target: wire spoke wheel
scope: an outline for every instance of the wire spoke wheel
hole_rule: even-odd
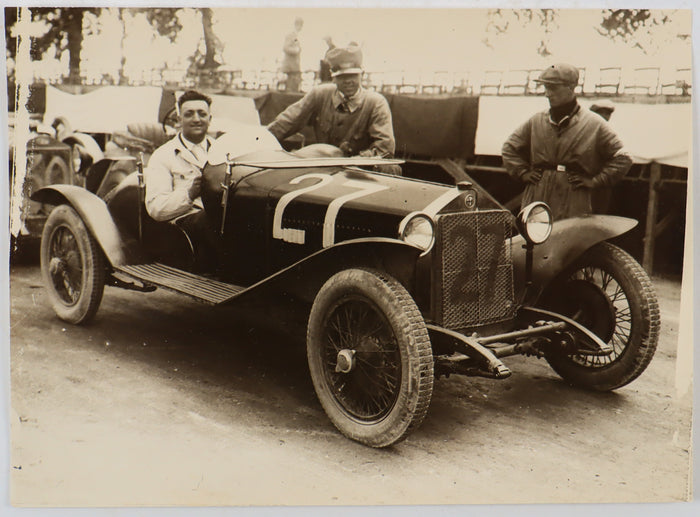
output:
[[[101,249],[89,232],[81,218],[73,208],[67,205],[59,205],[52,210],[45,224],[42,236],[40,253],[41,269],[48,297],[54,311],[62,320],[75,324],[88,322],[95,314],[100,304],[104,288],[106,271],[104,257]]]
[[[83,268],[80,258],[80,250],[75,237],[68,226],[62,225],[57,227],[50,237],[49,272],[56,294],[68,305],[74,305],[79,300],[82,289]]]
[[[390,325],[376,307],[367,300],[354,295],[341,301],[330,313],[325,325],[325,345],[323,350],[327,380],[332,390],[336,392],[338,401],[349,414],[360,420],[370,421],[385,417],[397,400],[400,387],[401,369],[401,357],[397,342]],[[347,371],[338,367],[340,353],[342,362],[344,357],[352,357]]]
[[[612,353],[608,355],[566,354],[559,350],[550,350],[547,354],[547,359],[555,370],[566,380],[573,384],[597,390],[612,390],[625,385],[638,377],[650,363],[657,346],[660,322],[659,309],[652,283],[643,268],[628,254],[616,246],[603,242],[591,248],[567,271],[555,281],[553,287],[545,298],[545,305],[552,310],[573,318],[612,346]]]
[[[333,424],[347,437],[373,447],[385,447],[397,443],[418,427],[426,415],[432,394],[434,373],[432,352],[429,337],[421,314],[410,295],[400,283],[383,272],[363,269],[349,269],[332,276],[318,292],[310,313],[307,334],[307,354],[312,381],[320,402]]]

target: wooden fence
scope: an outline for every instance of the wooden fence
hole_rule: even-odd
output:
[[[363,75],[363,85],[367,88],[384,93],[476,95],[533,95],[542,93],[542,87],[534,82],[542,70],[536,69],[513,70],[459,71],[440,71],[420,72],[404,70],[368,71]],[[589,69],[581,67],[578,94],[601,96],[637,95],[654,96],[659,95],[690,96],[692,88],[691,68],[678,68],[671,72],[664,72],[661,67],[641,67],[629,69],[621,67],[612,67]],[[192,73],[187,70],[161,69],[143,71],[138,75],[127,79],[125,85],[146,85],[179,88],[208,88],[250,90],[286,90],[286,75],[282,72],[267,70],[241,70],[222,67],[217,70]],[[319,71],[307,70],[302,73],[301,90],[307,91],[320,82]],[[117,80],[109,74],[81,78],[81,84],[88,85],[118,84]],[[34,77],[35,81],[46,82],[51,84],[67,82],[65,77]]]

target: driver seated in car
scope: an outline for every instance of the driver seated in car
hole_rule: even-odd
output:
[[[176,136],[155,150],[144,171],[144,175],[146,191],[145,202],[148,214],[157,221],[170,221],[183,216],[200,214],[202,207],[200,196],[201,190],[201,173],[207,162],[207,153],[214,140],[207,133],[211,119],[210,107],[211,99],[207,96],[195,91],[187,91],[177,100],[181,129]]]
[[[211,98],[199,92],[191,90],[180,96],[177,102],[181,129],[176,136],[155,150],[144,171],[146,209],[151,218],[157,221],[177,222],[178,226],[183,228],[192,241],[195,252],[195,266],[204,270],[213,268],[215,258],[211,252],[216,246],[216,237],[206,218],[201,199],[202,171],[208,160],[207,154],[214,140],[207,134],[211,118]]]
[[[212,118],[211,111],[211,98],[197,91],[191,90],[181,95],[177,101],[180,130],[174,137],[154,151],[144,171],[146,209],[150,217],[157,221],[172,222],[183,228],[192,242],[195,252],[195,267],[206,271],[214,267],[219,246],[218,238],[205,213],[201,197],[203,170],[213,155],[215,163],[223,162],[228,155],[233,157],[262,149],[282,150],[276,139],[264,128],[228,121],[224,123],[224,133],[215,141],[208,134]]]

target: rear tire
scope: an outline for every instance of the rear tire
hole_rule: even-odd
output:
[[[310,313],[307,335],[307,354],[311,376],[318,398],[331,421],[347,437],[373,447],[386,447],[401,441],[424,420],[431,400],[434,376],[432,351],[428,334],[423,318],[411,296],[399,282],[382,272],[362,269],[350,269],[338,273],[329,279],[317,294]]]
[[[96,241],[90,234],[81,218],[72,207],[64,204],[54,207],[45,224],[41,241],[40,259],[42,276],[52,308],[60,319],[73,324],[85,323],[91,320],[97,312],[102,298],[105,281],[105,261],[102,251]]]
[[[589,249],[575,264],[556,280],[544,304],[552,310],[575,319],[612,346],[614,350],[610,356],[568,355],[558,350],[550,350],[546,355],[548,362],[560,376],[573,385],[600,391],[614,390],[633,381],[646,369],[653,357],[657,346],[660,323],[659,306],[652,283],[645,271],[629,254],[614,245],[604,242]]]

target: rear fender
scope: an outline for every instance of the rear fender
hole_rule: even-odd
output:
[[[69,204],[79,215],[92,235],[101,247],[107,259],[112,266],[117,266],[132,263],[138,255],[138,251],[133,244],[129,245],[122,235],[115,223],[104,201],[92,193],[81,187],[57,184],[40,189],[31,196],[33,200],[54,205]]]
[[[372,268],[387,272],[412,292],[415,279],[415,267],[422,250],[402,241],[388,238],[365,238],[340,242],[330,247],[321,250],[259,282],[247,289],[246,293],[261,292],[270,288],[277,292],[284,292],[305,301],[312,302],[318,291],[328,278],[339,271],[350,268]]]
[[[96,163],[104,158],[104,154],[95,140],[90,135],[82,133],[72,133],[62,138],[62,141],[68,145],[72,146],[76,144],[80,145],[90,158],[92,163]]]
[[[622,234],[632,229],[638,224],[636,220],[617,216],[603,215],[591,215],[555,221],[549,239],[544,243],[533,248],[533,269],[532,273],[533,291],[530,299],[536,299],[553,279],[583,254],[587,250],[596,244]],[[516,292],[522,295],[525,290],[525,273],[526,251],[524,247],[525,241],[523,237],[519,235],[512,239],[511,248]]]
[[[86,189],[102,198],[106,196],[112,188],[116,186],[128,176],[136,170],[135,158],[128,156],[125,158],[119,158],[107,157],[93,164],[87,171],[85,185]]]

